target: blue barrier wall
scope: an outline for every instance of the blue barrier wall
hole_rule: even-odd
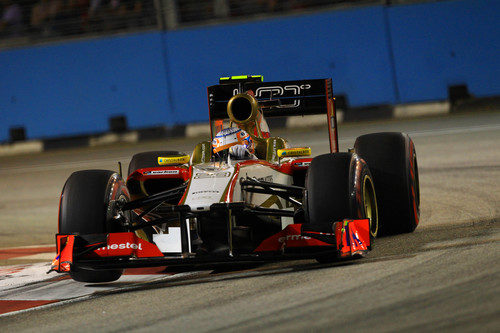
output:
[[[340,11],[260,22],[173,32],[166,34],[169,67],[169,74],[173,81],[172,87],[173,105],[177,115],[184,110],[189,112],[188,121],[207,118],[207,99],[205,86],[215,84],[220,76],[240,74],[263,74],[266,81],[332,77],[335,94],[348,94],[349,102],[354,105],[365,105],[381,103],[394,103],[395,99],[389,54],[384,27],[383,7],[370,7],[361,9]]]
[[[203,121],[207,119],[206,85],[216,84],[218,76],[236,74],[263,74],[267,81],[307,78],[333,77],[335,94],[346,94],[351,106],[425,101],[446,99],[448,85],[466,83],[473,94],[480,96],[500,95],[499,79],[500,75],[500,26],[495,16],[500,10],[500,0],[462,0],[389,7],[375,6],[252,22],[176,31],[147,33],[0,52],[0,142],[7,139],[9,127],[19,125],[26,126],[29,138],[107,131],[109,116],[125,114],[131,127]]]
[[[132,125],[143,126],[165,122],[158,115],[167,111],[167,88],[160,32],[122,37],[68,43],[57,45],[0,52],[0,140],[6,140],[9,126],[24,125],[27,129],[27,134],[31,138],[60,135],[70,135],[108,130],[108,116],[118,114],[125,114]]]
[[[388,8],[390,27],[393,44],[397,85],[400,95],[400,101],[405,103],[429,100],[442,100],[447,98],[447,87],[451,85],[466,84],[473,95],[480,97],[500,94],[500,0],[477,0],[475,1],[451,1],[392,7]]]

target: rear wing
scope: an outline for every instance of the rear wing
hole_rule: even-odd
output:
[[[330,147],[330,152],[338,152],[338,146],[337,127],[335,107],[332,89],[332,79],[319,79],[288,81],[262,82],[260,76],[258,80],[255,76],[241,77],[221,78],[221,84],[207,87],[210,121],[228,119],[227,108],[227,104],[231,97],[237,94],[251,90],[254,94],[259,103],[262,112],[265,117],[302,116],[306,115],[325,114],[325,119],[328,123]]]

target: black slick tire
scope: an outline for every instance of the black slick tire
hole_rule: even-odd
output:
[[[385,132],[364,135],[357,138],[354,147],[355,153],[365,160],[373,177],[377,194],[380,224],[380,233],[384,235],[413,232],[418,225],[420,212],[420,200],[417,158],[414,143],[407,134],[396,132]]]
[[[69,177],[64,186],[61,196],[59,214],[59,234],[99,234],[111,232],[119,232],[124,231],[120,224],[112,218],[113,213],[109,208],[111,200],[122,198],[129,200],[129,195],[124,182],[118,174],[112,171],[102,170],[86,170],[75,172]],[[76,281],[85,282],[108,282],[116,280],[122,275],[123,269],[103,270],[92,270],[74,267],[70,272],[71,277]]]
[[[355,154],[349,153],[336,153],[321,155],[313,159],[307,172],[305,185],[306,191],[304,206],[306,221],[317,226],[332,226],[333,222],[349,219],[357,219],[370,218],[370,238],[376,238],[378,231],[378,218],[375,189],[371,174],[366,163]],[[319,262],[330,262],[335,260],[334,255],[316,257]]]

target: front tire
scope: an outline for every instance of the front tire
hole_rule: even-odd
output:
[[[307,221],[313,225],[330,227],[334,221],[342,221],[347,218],[354,219],[361,219],[368,218],[370,222],[370,238],[376,238],[378,231],[378,213],[374,182],[366,163],[355,154],[347,153],[322,154],[313,159],[306,174],[306,198],[304,204],[304,209]],[[316,259],[320,262],[330,262],[336,259],[330,256],[321,256]]]
[[[420,199],[417,157],[413,141],[407,134],[396,132],[385,132],[364,135],[357,138],[354,147],[356,153],[367,162],[375,183],[380,220],[380,232],[385,235],[390,234],[406,233],[414,231],[419,222],[420,210]]]
[[[129,200],[129,194],[124,182],[118,174],[112,171],[100,170],[86,170],[75,172],[69,177],[64,186],[61,196],[59,215],[59,233],[64,234],[98,234],[124,231],[120,223],[113,218],[114,213],[110,208],[110,201],[120,199]],[[71,269],[70,274],[74,280],[82,282],[108,282],[117,280],[123,273],[123,269],[118,269],[98,271],[79,268]]]

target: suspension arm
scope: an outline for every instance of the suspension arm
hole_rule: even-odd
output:
[[[269,182],[261,181],[254,179],[247,178],[241,180],[240,183],[241,186],[257,186],[266,189],[271,190],[272,188],[281,189],[285,190],[287,192],[292,196],[298,197],[302,197],[303,195],[304,187],[297,186],[291,185],[287,185]]]

